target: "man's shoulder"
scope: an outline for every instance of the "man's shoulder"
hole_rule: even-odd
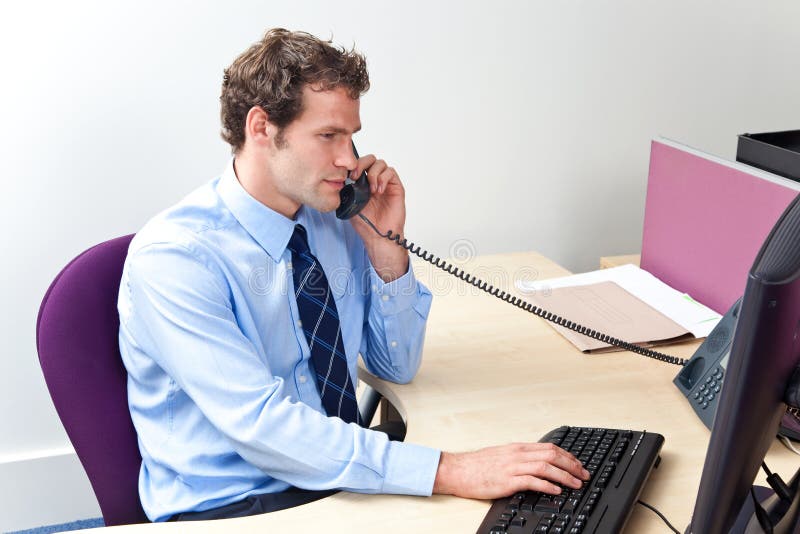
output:
[[[207,247],[209,235],[226,230],[237,223],[216,191],[219,179],[214,179],[193,191],[177,203],[161,212],[149,220],[135,236],[128,251],[129,257],[144,249],[156,246],[163,248],[180,248],[196,253]]]

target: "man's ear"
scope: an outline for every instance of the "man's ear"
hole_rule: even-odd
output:
[[[259,106],[253,106],[248,112],[245,124],[245,134],[246,140],[249,139],[258,145],[274,142],[275,137],[278,131],[277,127],[269,121],[268,113],[264,109]]]

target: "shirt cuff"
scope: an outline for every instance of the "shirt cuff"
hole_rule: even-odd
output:
[[[407,272],[402,276],[388,283],[383,281],[370,264],[369,269],[370,290],[372,294],[373,301],[383,315],[392,315],[411,308],[417,302],[419,291],[419,285],[409,262],[409,266]]]
[[[416,444],[391,441],[389,445],[387,461],[387,470],[384,477],[381,493],[431,496],[440,458],[441,451]]]

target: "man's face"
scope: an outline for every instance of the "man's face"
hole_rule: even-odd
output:
[[[281,197],[282,203],[288,206],[292,216],[303,203],[322,212],[334,210],[339,206],[339,193],[350,170],[355,168],[357,161],[351,147],[352,134],[360,129],[359,100],[350,98],[345,90],[340,88],[328,91],[316,91],[306,86],[303,96],[303,110],[297,118],[284,128],[282,133],[283,143],[274,143],[268,161],[269,173],[272,177],[275,190]]]

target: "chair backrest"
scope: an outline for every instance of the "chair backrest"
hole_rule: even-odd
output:
[[[87,474],[99,503],[106,525],[114,525],[147,522],[138,496],[138,479],[141,462],[136,433],[131,420],[127,399],[127,375],[119,352],[117,299],[123,265],[133,234],[101,243],[80,254],[62,270],[52,283],[42,301],[37,322],[37,348],[44,377],[59,416]]]

